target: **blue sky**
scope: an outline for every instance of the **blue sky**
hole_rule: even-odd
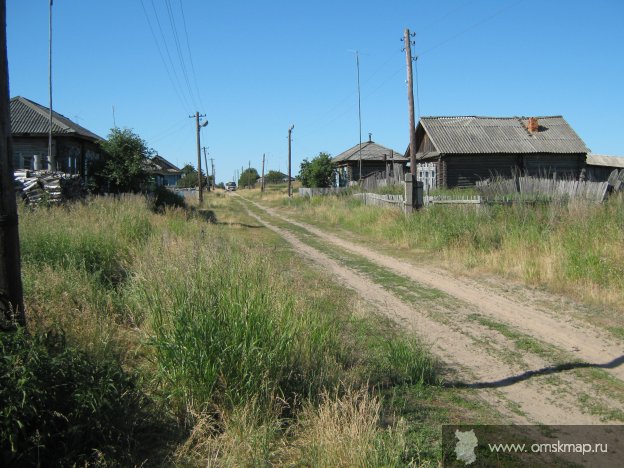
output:
[[[53,83],[54,109],[105,138],[113,124],[113,105],[117,126],[133,129],[159,153],[177,165],[196,162],[195,126],[188,116],[199,110],[210,122],[201,132],[202,141],[215,161],[218,182],[232,179],[235,170],[250,164],[260,170],[263,152],[268,156],[267,169],[287,170],[287,130],[293,123],[293,174],[297,173],[301,160],[325,151],[335,155],[358,143],[355,49],[360,52],[363,140],[371,131],[376,142],[402,152],[409,140],[405,62],[401,39],[406,26],[416,33],[419,115],[469,115],[502,116],[563,115],[594,153],[624,155],[624,92],[624,2],[620,0],[550,0],[326,1],[302,2],[292,1],[110,0],[54,0]],[[47,106],[48,0],[7,0],[7,33],[11,96],[21,95]]]

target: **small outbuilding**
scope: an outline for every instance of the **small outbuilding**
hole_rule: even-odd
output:
[[[465,116],[461,117],[421,117],[416,130],[416,165],[424,167],[435,175],[435,185],[439,187],[464,187],[474,185],[477,181],[496,176],[508,177],[519,172],[528,175],[578,179],[585,165],[588,148],[562,116],[532,117],[485,117]],[[409,146],[404,156],[409,159]]]
[[[338,186],[347,186],[350,182],[359,180],[373,173],[378,172],[385,171],[388,165],[400,164],[404,168],[409,160],[398,152],[374,142],[369,133],[369,140],[361,143],[361,149],[359,143],[347,150],[334,157],[332,160],[336,165],[338,174],[337,178]],[[360,161],[361,163],[361,174],[360,171]]]
[[[585,176],[586,180],[601,182],[607,181],[614,170],[623,171],[624,169],[624,157],[611,156],[595,154],[588,154],[587,156]]]

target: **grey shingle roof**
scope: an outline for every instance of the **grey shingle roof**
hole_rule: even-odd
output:
[[[466,117],[424,117],[420,119],[420,123],[429,135],[438,153],[455,154],[519,153],[523,154],[534,153],[555,153],[568,154],[589,152],[584,143],[569,125],[562,116],[537,117],[540,131],[531,134],[527,129],[528,117],[480,117],[468,116]]]
[[[586,162],[587,165],[598,166],[602,166],[618,168],[624,168],[624,157],[593,154],[588,154]]]
[[[11,130],[12,134],[48,135],[49,130],[49,108],[40,105],[21,96],[18,96],[11,99],[10,104]],[[52,116],[52,131],[53,135],[77,135],[95,141],[103,140],[101,137],[79,125],[62,115],[53,111]]]
[[[400,153],[371,141],[362,142],[362,160],[382,160],[385,153],[388,159],[394,154],[394,160],[404,161],[407,159]],[[360,157],[359,149],[359,143],[333,158],[333,162],[359,161]]]
[[[174,174],[181,173],[181,171],[179,168],[163,157],[159,155],[155,155],[149,162],[149,169],[159,171],[174,173]]]

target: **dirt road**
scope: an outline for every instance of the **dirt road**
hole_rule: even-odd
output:
[[[425,268],[348,241],[310,225],[296,221],[271,209],[244,199],[244,204],[250,215],[287,240],[296,251],[340,279],[343,283],[357,292],[360,298],[411,330],[431,345],[431,349],[448,367],[448,385],[471,388],[510,421],[516,423],[579,424],[621,423],[624,418],[624,345],[606,332],[571,318],[560,311],[539,309],[504,296],[500,291],[468,279],[455,277],[444,270]],[[406,279],[417,289],[428,288],[431,297],[414,300],[391,284],[391,280],[380,281],[380,277],[388,278],[389,274]],[[351,258],[350,265],[342,259]],[[357,267],[366,263],[368,268]]]

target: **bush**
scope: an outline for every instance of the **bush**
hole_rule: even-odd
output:
[[[62,333],[48,332],[31,336],[23,328],[15,332],[0,332],[0,400],[2,404],[0,411],[0,464],[27,466],[43,465],[60,466],[124,459],[129,452],[134,431],[141,423],[142,407],[146,400],[135,387],[134,378],[123,371],[117,362],[112,360],[96,362],[85,353],[67,345]]]
[[[184,197],[175,193],[163,186],[158,186],[152,195],[148,197],[148,205],[151,210],[155,212],[162,212],[165,208],[174,207],[184,208],[186,204]]]
[[[304,187],[331,187],[333,184],[333,180],[336,168],[335,164],[328,153],[321,152],[318,156],[309,161],[305,158],[301,164],[301,167],[299,177]]]

